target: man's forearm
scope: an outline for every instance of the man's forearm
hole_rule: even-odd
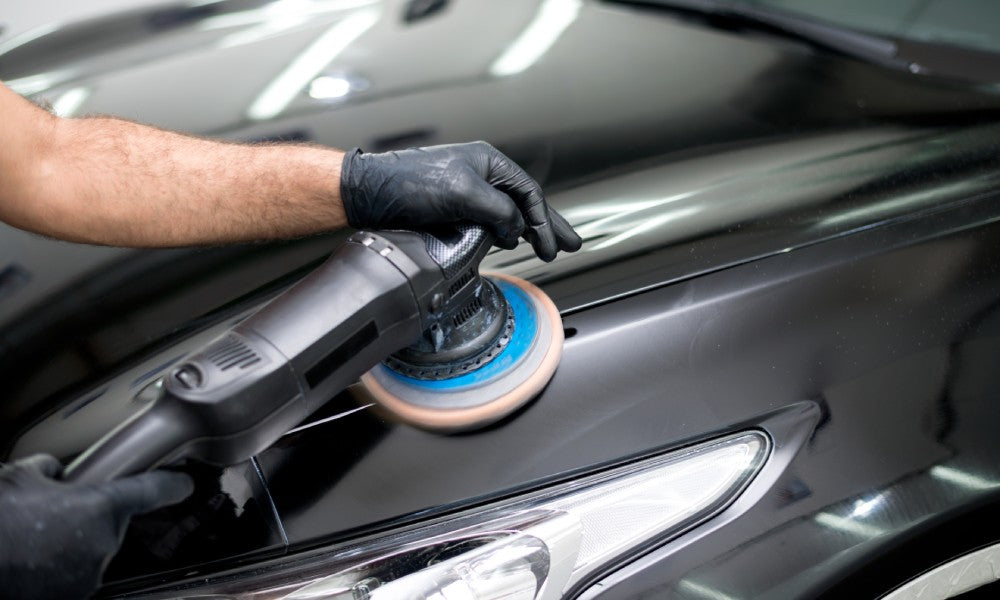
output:
[[[20,200],[21,208],[10,219],[14,225],[45,235],[95,244],[154,247],[221,243],[302,236],[346,225],[339,193],[342,152],[317,146],[284,144],[258,145],[233,144],[196,138],[112,118],[57,119],[36,167],[36,187]]]
[[[417,228],[458,221],[475,222],[493,231],[501,247],[512,248],[523,235],[541,259],[552,261],[559,250],[574,251],[583,243],[567,221],[549,207],[537,182],[514,162],[486,142],[442,145],[376,154],[350,153],[317,146],[289,144],[252,145],[206,140],[113,118],[61,119],[37,107],[0,83],[0,222],[61,239],[109,245],[157,247],[223,243],[302,236],[351,225],[367,228]]]

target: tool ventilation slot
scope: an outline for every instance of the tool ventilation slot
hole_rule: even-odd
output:
[[[449,288],[448,292],[448,296],[451,297],[461,290],[463,286],[470,282],[475,277],[471,269],[460,276],[458,280],[453,283]]]
[[[453,318],[453,323],[455,327],[459,327],[468,320],[480,311],[483,307],[481,300],[478,298],[474,298],[464,306]]]
[[[255,364],[261,361],[261,357],[240,338],[230,334],[220,340],[207,350],[205,355],[208,360],[222,371],[237,367],[243,369]]]

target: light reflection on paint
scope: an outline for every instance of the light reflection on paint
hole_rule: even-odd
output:
[[[977,183],[977,177],[945,185],[941,185],[932,190],[912,193],[873,203],[857,209],[844,211],[824,219],[817,224],[817,228],[826,228],[852,223],[859,220],[870,221],[881,217],[899,214],[902,210],[914,205],[931,204],[939,199],[963,193],[980,187]]]
[[[863,517],[869,515],[875,508],[884,503],[884,497],[880,494],[873,498],[866,500],[857,500],[855,503],[854,509],[851,514],[852,517]]]
[[[65,92],[52,102],[52,108],[54,113],[61,117],[70,117],[74,116],[83,104],[89,97],[91,93],[89,89],[85,87],[75,87]]]
[[[250,27],[222,37],[216,44],[216,48],[223,49],[254,43],[279,34],[309,22],[309,17],[304,15],[287,15],[268,20],[256,26]]]
[[[852,517],[845,517],[827,512],[820,512],[813,518],[817,523],[826,527],[866,538],[874,538],[885,534],[886,530],[870,524],[862,522]]]
[[[692,206],[669,211],[660,215],[642,221],[638,224],[622,232],[587,249],[593,251],[602,250],[618,244],[636,236],[656,229],[666,224],[692,215],[702,210],[702,206]]]
[[[489,67],[490,74],[499,77],[514,75],[524,71],[537,62],[555,43],[561,35],[577,17],[582,6],[582,0],[544,0],[534,18],[522,32]]]
[[[378,0],[329,0],[325,1],[309,0],[280,0],[275,2],[270,2],[259,8],[209,16],[197,22],[197,29],[205,31],[262,25],[274,19],[307,19],[316,15],[359,8],[376,4]]]
[[[602,230],[606,224],[630,215],[643,211],[655,208],[693,196],[695,192],[691,191],[651,200],[633,201],[617,201],[604,204],[579,206],[563,211],[566,218],[576,223],[595,217],[601,217],[597,220],[582,224],[577,229],[582,229],[585,233]]]
[[[711,587],[696,582],[684,580],[679,583],[678,588],[685,593],[685,595],[691,596],[700,600],[737,600],[737,597],[729,595]]]
[[[62,23],[54,22],[39,26],[26,32],[16,36],[0,44],[0,55],[8,52],[16,48],[49,34],[53,33],[62,28]]]
[[[70,70],[57,70],[5,81],[4,84],[15,92],[23,96],[28,96],[42,92],[63,82],[69,79],[74,75]]]
[[[1000,482],[958,469],[951,467],[939,465],[933,467],[929,470],[929,474],[935,478],[971,490],[991,490],[1000,487]]]
[[[341,98],[349,94],[353,90],[350,81],[341,77],[321,76],[315,79],[310,83],[308,93],[311,98],[316,99],[334,99]]]
[[[379,11],[370,9],[357,11],[328,28],[278,74],[253,102],[246,113],[253,120],[267,120],[281,113],[295,97],[311,81],[338,56],[341,52],[378,22],[380,15]]]

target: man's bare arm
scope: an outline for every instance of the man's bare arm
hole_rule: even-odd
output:
[[[548,206],[540,187],[519,165],[485,142],[444,145],[373,154],[294,144],[255,145],[235,144],[197,138],[113,118],[62,119],[44,111],[0,84],[0,219],[16,227],[63,239],[99,244],[145,247],[209,244],[302,236],[348,225],[363,228],[416,228],[461,221],[479,223],[496,233],[498,245],[511,248],[523,234],[541,259],[552,261],[559,250],[576,251],[583,242],[566,220]]]
[[[148,247],[208,244],[301,236],[347,225],[340,196],[340,174],[343,152],[305,144],[241,145],[195,138],[113,118],[63,119],[50,114],[0,85],[0,219],[19,228],[58,238],[99,244]]]

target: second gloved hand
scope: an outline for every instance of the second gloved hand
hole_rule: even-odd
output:
[[[71,484],[55,480],[63,466],[52,456],[36,455],[0,468],[0,596],[11,599],[51,599],[70,600],[89,597],[98,586],[104,569],[119,547],[130,517],[178,502],[191,493],[194,484],[186,474],[157,470],[101,484]]]
[[[496,234],[500,246],[511,248],[522,235],[529,241],[539,257],[547,261],[553,260],[559,250],[574,251],[581,247],[581,239],[563,217],[547,205],[539,185],[514,162],[484,141],[372,154],[354,150],[345,154],[341,178],[341,195],[349,224],[357,228],[410,228],[461,221],[470,221],[486,226]]]

